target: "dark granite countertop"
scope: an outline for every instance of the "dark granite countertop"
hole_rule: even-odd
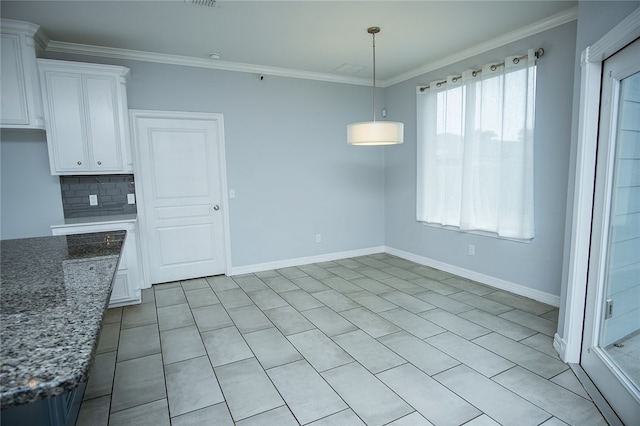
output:
[[[122,246],[126,235],[125,230],[87,234],[21,239],[0,241],[0,401],[3,409],[62,394],[73,389],[87,380],[88,370],[92,362],[103,317],[107,308]]]

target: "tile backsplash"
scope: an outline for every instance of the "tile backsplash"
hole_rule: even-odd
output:
[[[80,176],[60,176],[60,183],[64,214],[64,218],[69,218],[110,215],[133,214],[137,213],[136,204],[127,204],[127,194],[135,194],[135,180],[133,174],[123,175],[102,175]],[[91,195],[97,195],[97,205],[91,207],[89,197]]]

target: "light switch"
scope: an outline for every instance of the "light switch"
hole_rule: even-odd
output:
[[[98,202],[97,195],[89,195],[89,202],[90,206],[97,206],[98,204]]]
[[[234,189],[229,189],[228,194],[229,198],[233,199],[236,196],[235,191]]]
[[[128,194],[127,195],[127,203],[130,204],[135,204],[135,195],[134,193],[130,193]]]

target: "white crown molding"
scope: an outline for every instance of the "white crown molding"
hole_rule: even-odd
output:
[[[573,7],[530,25],[526,26],[493,39],[471,47],[437,61],[430,63],[418,68],[381,82],[380,87],[386,87],[391,86],[421,75],[444,67],[472,57],[510,43],[536,34],[556,27],[572,21],[576,20],[578,16],[578,7]]]
[[[640,6],[630,14],[622,21],[596,42],[588,49],[584,59],[587,62],[601,62],[616,53],[616,52],[632,42],[640,36]]]
[[[54,41],[49,41],[46,51],[132,60],[230,71],[252,73],[311,80],[358,85],[371,86],[371,79],[327,73],[322,73],[225,61],[220,61],[176,55],[164,54],[133,50]],[[574,7],[527,26],[441,59],[389,79],[377,81],[377,85],[382,88],[388,87],[466,59],[509,43],[567,23],[577,19],[578,13],[578,8]]]
[[[166,64],[241,72],[260,74],[320,81],[359,85],[371,85],[371,80],[367,78],[352,77],[326,73],[322,73],[275,67],[263,66],[250,64],[173,55],[125,49],[105,47],[82,44],[54,41],[50,41],[46,51],[55,52],[132,60]]]

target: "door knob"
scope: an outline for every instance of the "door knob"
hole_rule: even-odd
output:
[[[213,208],[216,212],[217,211],[220,209],[219,205],[214,205]]]

